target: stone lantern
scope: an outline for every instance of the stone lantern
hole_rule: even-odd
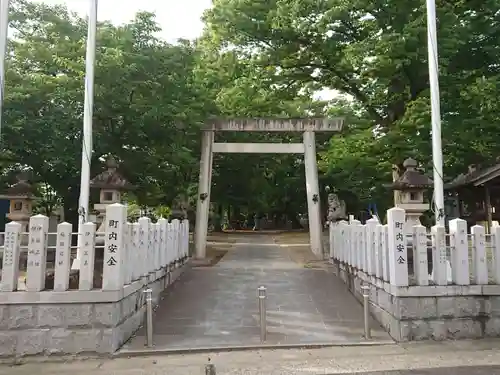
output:
[[[404,161],[403,166],[406,170],[399,176],[399,171],[395,170],[393,176],[393,183],[387,186],[395,191],[394,198],[394,203],[396,207],[400,207],[406,211],[406,221],[407,225],[412,226],[420,224],[420,216],[429,209],[429,204],[424,202],[424,192],[433,185],[433,181],[422,173],[416,169],[418,164],[414,159],[409,158]]]
[[[329,186],[325,186],[325,190],[328,195],[327,202],[328,200],[328,207],[327,222],[336,222],[340,220],[346,220],[347,218],[345,201],[339,199],[338,195],[336,194],[335,189],[331,189]]]
[[[94,209],[98,212],[97,223],[100,224],[97,232],[104,233],[104,228],[106,208],[108,205],[116,203],[121,203],[122,193],[126,191],[130,190],[134,187],[117,171],[118,165],[114,158],[111,155],[106,162],[106,170],[102,172],[90,181],[90,187],[94,189],[99,189],[99,203],[94,205]]]
[[[7,199],[10,201],[9,212],[6,216],[9,220],[17,222],[22,225],[22,232],[28,232],[29,219],[32,215],[32,203],[34,195],[34,188],[28,181],[28,177],[24,173],[17,176],[18,182],[7,189],[3,195],[0,195],[0,199]],[[22,244],[27,244],[27,236],[23,236],[22,240]]]

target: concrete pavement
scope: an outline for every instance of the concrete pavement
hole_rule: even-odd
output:
[[[465,367],[450,367],[429,369],[407,370],[382,371],[372,372],[360,372],[356,374],[360,375],[451,375],[449,374],[458,375],[481,375],[500,374],[500,366],[467,366]],[[333,375],[338,375],[336,374],[330,374]]]
[[[176,355],[110,359],[93,359],[54,363],[40,363],[40,359],[36,362],[15,366],[0,366],[0,375],[126,375],[204,375],[204,367],[209,358],[216,367],[216,375],[317,375],[358,373],[368,375],[439,375],[452,374],[489,375],[499,373],[500,359],[500,340],[476,340],[439,343],[435,342],[365,347],[336,347],[308,350],[293,349],[289,350],[264,350],[233,352]],[[401,371],[397,373],[387,372],[395,370]],[[402,370],[420,370],[410,372]]]

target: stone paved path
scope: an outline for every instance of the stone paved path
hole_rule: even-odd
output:
[[[267,308],[268,344],[277,345],[348,343],[363,341],[363,320],[362,307],[346,289],[344,285],[329,270],[307,269],[291,260],[286,249],[275,244],[272,236],[253,234],[247,236],[247,243],[234,246],[215,267],[193,268],[186,272],[165,296],[155,314],[154,323],[154,340],[157,349],[178,349],[256,345],[260,343],[258,320],[257,288],[261,285],[266,286],[268,293]],[[125,345],[123,350],[139,350],[144,348],[144,331],[139,331],[138,335]],[[389,336],[372,320],[372,334],[374,340],[389,340]]]
[[[398,370],[369,372],[356,372],[356,375],[447,375],[451,374],[456,375],[487,375],[500,374],[500,366],[461,366],[459,367],[429,368],[427,369]],[[338,375],[345,374],[345,372],[341,373],[329,374],[327,375]]]

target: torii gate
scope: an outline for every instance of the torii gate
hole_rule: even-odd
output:
[[[213,157],[213,153],[295,153],[304,155],[310,240],[311,251],[318,257],[322,257],[322,228],[315,139],[315,132],[339,132],[342,128],[345,121],[341,118],[270,119],[259,118],[255,119],[240,119],[214,120],[202,130],[202,144],[198,195],[195,230],[195,258],[204,259],[206,255],[206,242],[208,226]],[[303,132],[303,143],[214,143],[214,136],[216,131],[271,132]]]

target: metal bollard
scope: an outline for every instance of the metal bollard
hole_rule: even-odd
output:
[[[260,339],[263,344],[266,340],[267,334],[267,330],[266,323],[267,325],[266,316],[266,289],[264,286],[260,286],[258,289],[259,310],[260,328]]]
[[[216,369],[214,364],[210,364],[210,363],[205,366],[205,375],[216,375]]]
[[[152,289],[147,289],[142,292],[146,294],[146,343],[147,347],[152,347],[153,345],[153,317],[152,294]]]
[[[370,286],[364,284],[361,288],[363,292],[363,296],[364,318],[364,325],[365,339],[371,339],[370,317],[369,306]]]

